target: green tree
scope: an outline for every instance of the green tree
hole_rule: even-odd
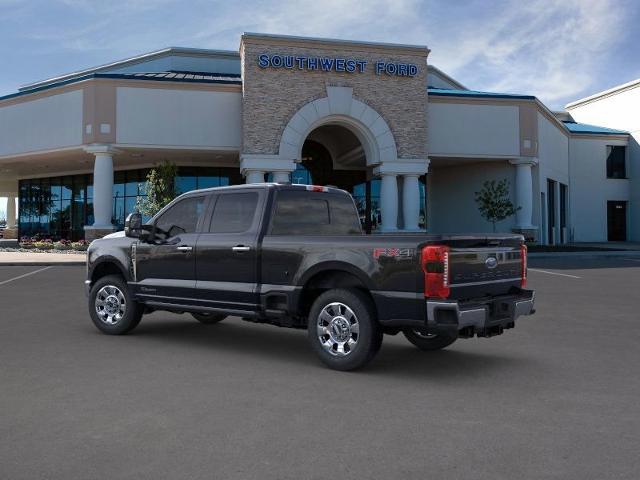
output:
[[[475,200],[478,206],[479,211],[483,218],[492,224],[493,232],[496,233],[496,224],[515,214],[521,207],[516,208],[510,200],[509,189],[509,182],[505,179],[496,182],[495,180],[485,181],[481,190],[475,193]]]
[[[171,162],[166,160],[161,163],[149,171],[146,178],[147,184],[146,191],[147,197],[137,197],[136,210],[147,216],[153,216],[177,196],[175,185],[175,178],[177,174],[177,166]]]

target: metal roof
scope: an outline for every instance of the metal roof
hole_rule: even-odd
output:
[[[42,86],[3,96],[0,97],[0,101],[13,98],[25,96],[34,93],[95,78],[158,81],[193,83],[242,85],[241,75],[229,74],[182,72],[171,71],[169,72],[131,73],[124,74],[118,73],[95,73],[47,84]]]
[[[22,85],[18,90],[20,91],[33,89],[71,79],[105,71],[146,62],[150,60],[173,55],[201,56],[227,58],[239,58],[239,53],[235,51],[218,50],[178,47],[169,47],[163,49],[112,62],[95,67],[88,68],[51,78]]]
[[[630,133],[623,130],[619,130],[603,127],[580,123],[568,121],[563,121],[564,125],[568,128],[571,133],[583,134],[616,135],[626,135]]]
[[[165,72],[139,72],[119,74],[96,74],[97,78],[108,76],[117,76],[117,78],[140,79],[178,81],[200,81],[220,83],[241,83],[241,74],[216,73],[202,72],[180,71],[172,70]]]
[[[428,88],[429,95],[444,96],[469,97],[488,98],[501,98],[524,99],[533,100],[537,97],[531,95],[515,94],[507,93],[489,92],[470,90],[444,89],[436,88]]]

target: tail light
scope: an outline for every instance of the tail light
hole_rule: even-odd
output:
[[[306,188],[308,191],[319,192],[328,192],[328,188],[324,186],[311,185],[307,185]]]
[[[432,245],[422,248],[422,258],[421,263],[424,274],[424,297],[448,298],[450,294],[449,279],[449,253],[450,249],[448,246],[436,245]]]
[[[527,284],[527,247],[524,243],[520,246],[521,262],[521,288],[526,288]]]

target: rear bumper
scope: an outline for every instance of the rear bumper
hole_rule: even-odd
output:
[[[520,290],[517,294],[500,296],[476,302],[460,303],[454,300],[426,300],[426,328],[429,333],[456,332],[461,337],[472,337],[476,335],[480,337],[487,337],[503,333],[504,329],[513,328],[518,317],[535,313],[534,303],[536,298],[533,290]]]

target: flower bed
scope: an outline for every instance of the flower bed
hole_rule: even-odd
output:
[[[57,253],[84,254],[89,246],[89,242],[82,240],[73,242],[73,241],[63,239],[54,241],[52,238],[30,237],[21,237],[18,248],[1,248],[0,251],[15,252]]]

